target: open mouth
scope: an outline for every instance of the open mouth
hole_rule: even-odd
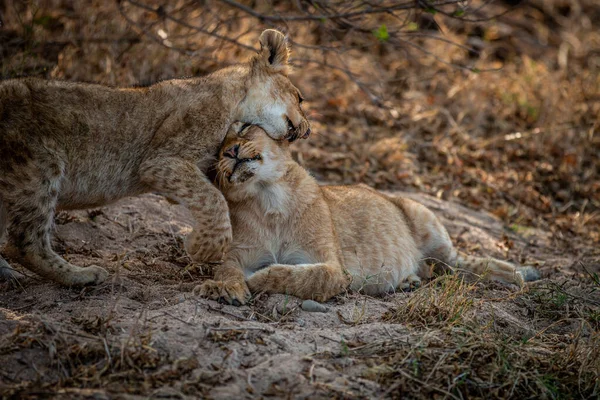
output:
[[[299,128],[297,128],[293,125],[292,121],[288,118],[287,119],[287,134],[285,138],[284,139],[290,141],[288,142],[292,142],[300,138],[305,139],[306,139],[310,136],[311,132],[310,128],[308,129],[307,130],[304,134],[300,135]]]
[[[298,139],[298,135],[297,130],[294,126],[292,122],[288,117],[287,119],[287,136],[284,138],[286,139],[290,142],[292,142]]]

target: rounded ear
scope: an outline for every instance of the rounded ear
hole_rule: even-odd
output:
[[[290,50],[287,39],[283,33],[273,29],[268,29],[263,31],[259,38],[259,42],[261,46],[258,56],[257,56],[263,66],[274,70],[286,74],[288,70],[288,63],[290,52]]]
[[[228,135],[231,134],[237,134],[243,129],[241,129],[244,125],[244,123],[240,121],[234,121],[230,126],[228,131]]]
[[[238,137],[242,137],[246,134],[248,130],[248,129],[253,125],[249,123],[245,123],[241,121],[234,121],[230,126],[227,135],[232,135],[234,134],[238,136]]]

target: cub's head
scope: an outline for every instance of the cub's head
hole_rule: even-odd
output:
[[[276,182],[286,173],[285,163],[291,159],[288,148],[289,140],[281,140],[277,141],[270,138],[263,129],[257,126],[238,123],[234,123],[230,129],[219,152],[219,158],[216,166],[217,182],[221,189],[225,191],[237,187],[248,186],[253,183],[266,184]]]
[[[299,138],[307,138],[310,134],[310,126],[301,106],[303,99],[301,93],[290,81],[287,75],[290,68],[288,62],[290,51],[286,37],[281,32],[271,29],[263,31],[259,39],[261,48],[257,55],[251,60],[249,76],[246,85],[246,95],[240,104],[238,110],[237,120],[256,125],[264,129],[271,138],[278,140],[285,139],[291,142]]]

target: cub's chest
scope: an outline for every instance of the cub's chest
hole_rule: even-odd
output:
[[[243,258],[242,262],[246,275],[248,276],[257,271],[273,264],[284,264],[291,265],[312,263],[316,262],[309,249],[302,245],[301,241],[296,238],[293,232],[286,228],[282,228],[276,225],[266,224],[254,227],[248,226],[243,230],[247,233],[241,238],[234,227],[234,242],[233,247]]]
[[[318,261],[305,249],[295,243],[286,242],[274,243],[268,244],[261,249],[255,249],[252,256],[248,258],[247,262],[244,267],[245,274],[248,276],[259,270],[274,264],[294,265],[303,264],[312,264]]]

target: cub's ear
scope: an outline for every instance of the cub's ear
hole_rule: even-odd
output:
[[[237,136],[238,132],[240,131],[243,124],[241,121],[236,121],[232,123],[229,128],[226,136],[229,137]]]
[[[232,123],[228,131],[227,136],[232,135],[234,134],[240,137],[242,137],[245,135],[249,128],[253,124],[249,123],[245,123],[241,121],[237,121],[233,123]]]
[[[271,69],[276,72],[287,74],[289,65],[288,63],[290,51],[287,39],[283,33],[273,29],[267,29],[260,35],[259,40],[261,47],[256,60],[262,67]]]

